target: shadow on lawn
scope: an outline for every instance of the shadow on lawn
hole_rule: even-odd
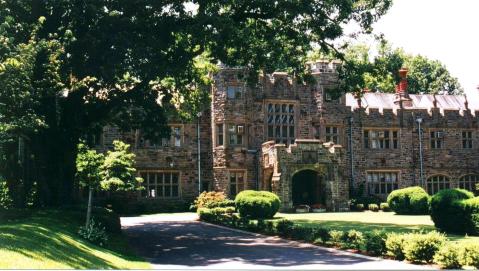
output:
[[[9,223],[0,226],[0,248],[16,252],[30,258],[38,260],[47,259],[51,260],[75,269],[116,269],[121,267],[96,256],[93,253],[97,251],[106,252],[124,258],[125,256],[107,249],[94,246],[80,239],[76,234],[76,223],[66,222],[41,215],[22,222]],[[70,221],[68,216],[64,221]]]
[[[309,245],[300,245],[272,237],[264,238],[258,238],[254,236],[193,222],[160,222],[158,223],[150,223],[138,224],[124,228],[130,240],[130,244],[136,249],[138,254],[148,259],[151,263],[161,265],[174,265],[203,267],[228,262],[238,262],[276,267],[285,267],[317,264],[343,266],[373,261],[371,260],[352,256],[338,255],[337,253],[320,250],[316,247]]]

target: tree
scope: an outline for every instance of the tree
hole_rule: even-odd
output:
[[[393,49],[391,45],[383,40],[377,45],[377,54],[373,55],[371,48],[363,44],[354,45],[345,50],[344,55],[344,64],[340,71],[340,77],[342,80],[342,87],[345,91],[358,93],[365,88],[375,91],[386,92],[394,92],[396,86],[400,79],[398,73],[399,69],[403,67],[408,68],[408,92],[415,94],[421,93],[448,94],[462,94],[463,90],[457,79],[451,75],[444,65],[439,60],[432,60],[420,55],[407,54],[400,48]]]
[[[73,199],[75,163],[79,138],[108,124],[115,125],[125,131],[142,128],[147,138],[166,137],[170,131],[166,124],[168,117],[177,114],[190,119],[202,108],[201,103],[208,100],[208,93],[200,86],[204,84],[209,65],[199,65],[199,57],[213,63],[221,62],[231,66],[239,65],[249,67],[252,79],[261,70],[289,69],[302,77],[306,54],[314,44],[326,50],[334,50],[333,41],[343,35],[343,26],[352,21],[358,22],[363,32],[370,32],[371,26],[390,8],[391,0],[366,0],[358,1],[340,0],[272,1],[266,0],[250,1],[244,0],[236,1],[196,0],[192,1],[110,0],[64,0],[52,1],[0,0],[0,63],[11,57],[20,58],[22,48],[31,43],[34,49],[26,60],[29,67],[26,80],[19,81],[23,93],[28,93],[24,98],[31,97],[37,103],[26,103],[26,112],[33,112],[36,119],[41,120],[43,126],[27,133],[37,176],[40,201],[45,205],[55,205],[67,203]],[[13,119],[22,112],[13,112],[10,103],[0,108],[1,124],[6,119]]]
[[[114,141],[114,147],[113,151],[109,151],[104,155],[89,148],[83,143],[78,144],[78,152],[76,160],[76,177],[82,187],[88,188],[88,199],[86,221],[86,228],[90,222],[93,194],[94,191],[102,190],[111,191],[130,191],[139,190],[142,178],[136,177],[135,160],[135,155],[129,151],[129,145],[119,141]]]
[[[114,141],[114,150],[107,152],[103,165],[101,167],[101,173],[102,179],[101,185],[102,189],[107,190],[128,191],[139,190],[139,185],[143,180],[136,175],[135,160],[135,154],[129,151],[129,145],[119,141]]]
[[[78,152],[76,160],[76,176],[81,186],[88,189],[88,201],[86,219],[86,223],[85,228],[89,225],[91,216],[92,204],[93,192],[101,187],[101,168],[105,160],[104,155],[88,148],[83,142],[78,145]]]

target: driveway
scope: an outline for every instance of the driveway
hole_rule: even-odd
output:
[[[427,266],[418,266],[396,261],[379,259],[346,252],[278,238],[248,233],[196,221],[196,214],[187,213],[183,214],[170,214],[136,217],[121,217],[122,227],[129,239],[129,243],[137,253],[151,263],[154,269],[275,269],[357,269],[388,269],[392,270],[433,269]]]

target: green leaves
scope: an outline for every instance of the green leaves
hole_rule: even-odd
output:
[[[83,142],[78,145],[78,152],[76,160],[76,177],[80,185],[84,187],[91,187],[94,189],[98,189],[100,185],[102,179],[101,175],[101,167],[103,164],[105,159],[103,154],[98,153],[94,150],[89,149]]]
[[[129,145],[119,141],[114,141],[114,150],[107,152],[104,162],[101,166],[101,178],[102,176],[101,186],[104,190],[109,190],[130,191],[139,189],[139,185],[143,180],[136,176],[135,161],[135,155],[129,151]]]
[[[457,94],[463,93],[463,89],[456,78],[452,76],[446,68],[440,61],[432,60],[420,55],[414,55],[405,53],[401,48],[393,49],[391,45],[382,39],[377,47],[377,54],[373,56],[371,48],[363,44],[351,46],[344,52],[344,63],[339,72],[342,80],[340,89],[361,95],[363,89],[369,89],[370,91],[389,92],[395,92],[395,87],[400,80],[398,72],[401,67],[408,68],[408,92],[412,94],[424,93]]]

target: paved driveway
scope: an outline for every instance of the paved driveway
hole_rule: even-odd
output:
[[[345,252],[287,240],[242,232],[195,221],[197,215],[193,214],[170,215],[161,215],[138,217],[126,217],[121,219],[123,229],[129,237],[130,245],[157,269],[273,269],[369,269],[391,269],[396,270],[426,269],[430,267],[413,265],[390,260],[383,260]]]

